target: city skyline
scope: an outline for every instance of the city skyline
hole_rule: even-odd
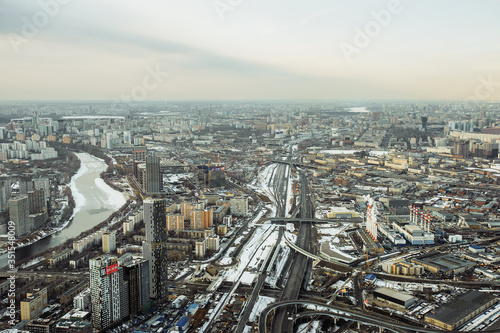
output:
[[[5,1],[0,1],[0,50],[2,78],[0,82],[0,100],[107,100],[115,101],[246,100],[320,99],[437,100],[477,101],[482,103],[500,99],[500,63],[497,58],[500,47],[493,42],[500,23],[495,18],[500,2],[491,0],[477,1],[388,1],[295,3],[252,1],[207,1],[202,3],[173,1],[150,1],[147,6],[131,1],[110,1],[104,4],[96,1],[79,2],[58,0],[32,1]]]

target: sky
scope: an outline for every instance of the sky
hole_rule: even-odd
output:
[[[0,100],[114,100],[143,101],[274,99],[347,99],[478,100],[483,101],[500,100],[500,44],[498,40],[500,29],[500,0],[300,0],[0,0]]]

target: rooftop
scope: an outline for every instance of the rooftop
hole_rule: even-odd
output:
[[[495,299],[495,296],[487,293],[483,293],[473,290],[459,296],[450,302],[441,306],[432,313],[425,316],[450,325],[453,325],[469,314],[473,312],[487,303]]]

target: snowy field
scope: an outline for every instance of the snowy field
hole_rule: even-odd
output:
[[[256,229],[256,230],[252,237],[245,246],[245,248],[241,252],[238,259],[239,259],[238,265],[226,271],[225,276],[225,280],[231,282],[237,282],[245,269],[250,271],[259,269],[269,252],[273,247],[278,237],[278,230],[275,225],[265,224]]]

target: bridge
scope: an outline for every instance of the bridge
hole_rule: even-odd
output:
[[[392,320],[386,317],[378,317],[366,314],[363,314],[353,310],[334,306],[318,302],[305,300],[294,300],[290,301],[282,301],[270,305],[263,310],[259,318],[259,333],[267,333],[266,325],[268,316],[270,312],[281,307],[292,305],[300,306],[309,305],[321,307],[326,310],[308,311],[294,316],[294,320],[301,317],[319,315],[324,315],[340,319],[352,321],[371,326],[375,326],[393,331],[415,332],[428,333],[441,333],[445,332],[452,333],[475,333],[479,331],[447,331],[423,327],[415,326]],[[498,332],[498,330],[488,330],[480,332]]]
[[[346,267],[347,268],[351,268],[350,266],[345,263],[339,261],[326,259],[327,258],[320,257],[301,248],[292,242],[289,241],[285,236],[284,238],[287,245],[294,250],[312,259],[322,261],[329,262]]]
[[[327,219],[305,218],[296,218],[276,217],[274,218],[270,218],[269,220],[273,223],[291,223],[295,222],[302,223],[311,223],[322,224],[320,223],[328,224],[326,223],[332,224],[336,224],[336,226],[340,226],[340,224],[348,224],[361,223],[364,221],[360,218],[338,219]]]

